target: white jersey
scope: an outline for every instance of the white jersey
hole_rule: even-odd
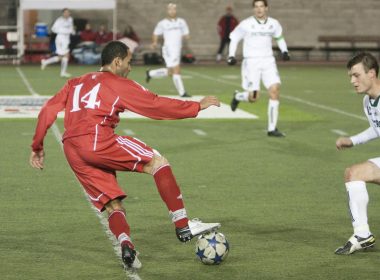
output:
[[[73,20],[72,17],[65,18],[62,16],[55,21],[51,29],[52,29],[53,32],[57,34],[57,37],[59,37],[63,39],[70,40],[70,34],[74,34]]]
[[[187,24],[185,20],[181,18],[171,19],[165,18],[158,23],[155,28],[153,34],[157,36],[163,36],[164,40],[164,47],[167,47],[175,49],[180,49],[182,46],[182,37],[188,35],[189,35],[189,29]]]
[[[350,137],[350,138],[354,145],[362,144],[367,142],[373,139],[380,137],[380,103],[379,105],[380,98],[375,99],[370,99],[370,98],[367,94],[363,99],[363,103],[364,111],[366,115],[370,125],[370,127],[364,131],[354,136]]]
[[[253,16],[251,16],[240,23],[234,30],[230,35],[231,42],[229,49],[229,56],[235,56],[236,51],[238,44],[240,40],[244,39],[243,48],[243,54],[244,58],[267,57],[273,56],[272,43],[272,38],[278,40],[282,39],[282,28],[280,24],[276,19],[269,17],[264,21],[260,21]],[[286,43],[284,41],[282,42],[286,44],[278,44],[282,52],[287,51]]]

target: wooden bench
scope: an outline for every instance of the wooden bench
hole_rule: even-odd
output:
[[[319,36],[317,40],[321,43],[324,43],[324,47],[320,48],[322,50],[326,52],[326,60],[329,60],[331,52],[350,52],[353,54],[358,51],[373,51],[380,52],[380,36],[369,36],[359,35],[357,36]]]
[[[292,56],[293,52],[303,52],[305,55],[305,59],[308,61],[310,58],[310,53],[314,48],[315,47],[307,46],[288,46],[289,55]],[[280,49],[276,46],[277,47],[273,47],[273,50],[279,53],[280,51]]]

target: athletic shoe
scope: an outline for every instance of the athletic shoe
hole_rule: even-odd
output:
[[[41,61],[41,70],[45,70],[46,66],[47,66],[46,61],[47,60],[43,59]]]
[[[240,102],[240,100],[239,102],[236,98],[236,93],[237,95],[238,91],[235,91],[233,95],[233,98],[230,105],[231,107],[231,109],[233,112],[236,111],[237,108]]]
[[[123,246],[122,247],[122,260],[124,264],[126,269],[128,269],[133,268],[138,269],[142,267],[142,265],[137,256],[138,254],[136,250],[132,249],[127,245]]]
[[[70,78],[71,76],[72,75],[66,72],[63,73],[62,73],[59,75],[63,78]]]
[[[285,134],[281,132],[276,128],[276,129],[272,131],[268,131],[267,134],[270,137],[283,137],[287,136]]]
[[[182,242],[186,242],[190,241],[193,237],[209,232],[215,231],[217,229],[221,227],[220,223],[204,223],[202,222],[198,219],[188,220],[188,226],[187,226],[183,228],[176,228],[176,234],[178,239]]]
[[[151,76],[149,74],[150,69],[149,69],[147,70],[146,71],[146,83],[149,83],[150,79],[151,81]]]
[[[181,97],[193,97],[191,95],[186,92],[182,95],[179,96]]]
[[[353,253],[356,251],[371,248],[373,248],[375,244],[375,236],[371,235],[365,238],[360,237],[356,235],[353,235],[347,242],[346,244],[341,247],[340,247],[335,250],[335,254],[342,255],[348,255]]]

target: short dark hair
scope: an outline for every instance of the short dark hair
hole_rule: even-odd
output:
[[[65,11],[69,11],[69,9],[67,8],[63,8],[62,11],[63,14]]]
[[[268,1],[266,0],[253,0],[252,5],[254,7],[256,2],[263,2],[264,3],[265,7],[268,7]]]
[[[125,57],[127,57],[129,49],[127,45],[119,41],[110,41],[104,48],[101,54],[101,64],[102,66],[111,64],[114,59],[118,57],[122,58],[120,59],[125,59]]]
[[[347,69],[349,69],[350,70],[353,66],[357,64],[362,63],[364,68],[365,72],[368,73],[368,71],[372,69],[375,70],[376,74],[376,76],[378,76],[379,70],[379,65],[377,60],[371,53],[365,52],[360,52],[352,57],[348,62],[347,65]]]

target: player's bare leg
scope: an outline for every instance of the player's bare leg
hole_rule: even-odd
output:
[[[142,265],[140,261],[138,260],[136,251],[130,237],[130,228],[127,222],[126,217],[126,212],[121,200],[117,198],[108,202],[105,206],[106,211],[108,216],[109,227],[111,231],[115,236],[119,242],[121,246],[122,260],[126,268],[141,268]]]
[[[279,107],[280,101],[279,103],[280,89],[280,84],[274,84],[268,88],[269,97],[268,108],[268,131],[267,135],[273,137],[283,137],[286,135],[277,129],[277,125],[279,113]]]
[[[195,236],[212,231],[220,227],[220,223],[203,223],[198,220],[188,220],[187,213],[184,204],[182,194],[174,176],[170,165],[166,158],[163,157],[155,151],[155,155],[149,163],[144,166],[143,172],[153,175],[157,188],[162,199],[165,203],[169,211],[169,215],[176,228],[176,235],[181,242],[186,242],[191,240]]]
[[[351,254],[359,250],[375,247],[375,239],[371,232],[368,224],[367,209],[369,198],[366,186],[366,182],[380,184],[380,168],[371,161],[366,162],[360,163],[347,168],[345,172],[345,184],[349,199],[349,208],[351,215],[354,232],[353,236],[349,239],[345,245],[336,249],[335,254]]]

